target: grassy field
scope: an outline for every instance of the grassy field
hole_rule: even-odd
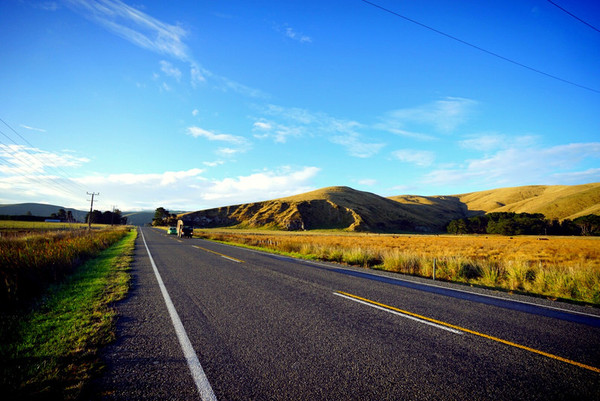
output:
[[[86,383],[100,368],[98,349],[114,339],[115,313],[110,304],[126,295],[129,283],[129,266],[132,259],[136,230],[122,230],[120,238],[109,247],[76,269],[59,283],[51,285],[35,303],[27,308],[20,308],[2,312],[0,330],[0,383],[2,395],[11,399],[80,399]],[[2,270],[8,266],[1,264]]]
[[[432,278],[434,261],[436,265],[436,279],[451,281],[560,299],[600,305],[600,238],[594,237],[464,236],[436,235],[388,235],[327,232],[314,232],[293,233],[276,231],[203,230],[196,229],[194,234],[199,237],[257,247],[314,259],[343,263]]]
[[[0,233],[4,236],[8,234],[15,233],[21,234],[25,232],[31,232],[29,233],[44,231],[71,230],[83,229],[88,227],[88,225],[83,223],[70,223],[62,222],[58,223],[46,222],[32,222],[22,221],[0,220]],[[97,229],[105,228],[107,225],[92,224],[92,228]]]
[[[122,238],[128,228],[121,226],[104,226],[91,230],[69,225],[69,229],[63,229],[61,225],[52,225],[56,223],[20,223],[15,226],[13,222],[8,222],[10,227],[0,226],[0,300],[0,309],[5,310],[15,305],[25,303],[39,294],[49,285],[59,281],[71,273],[83,262]]]

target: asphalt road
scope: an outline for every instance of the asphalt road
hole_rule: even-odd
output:
[[[127,400],[142,399],[179,400],[200,399],[198,381],[205,380],[217,400],[600,400],[600,319],[598,310],[424,280],[398,280],[401,276],[297,260],[194,239],[179,240],[160,231],[145,228],[137,241],[131,295],[119,305],[118,341],[105,349],[106,373],[95,385],[94,398]],[[186,335],[193,357],[185,355],[154,270],[158,272]]]

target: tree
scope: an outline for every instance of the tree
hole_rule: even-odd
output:
[[[127,218],[121,216],[121,211],[117,209],[113,212],[109,211],[101,212],[95,209],[92,213],[92,223],[99,224],[117,224],[122,225],[127,224]],[[86,216],[86,220],[88,219],[89,213]]]
[[[163,221],[167,218],[169,217],[169,211],[162,207],[158,207],[155,211],[155,214],[153,220],[153,225],[163,225]]]
[[[581,235],[600,235],[600,216],[591,214],[590,215],[582,216],[577,218],[572,222],[581,229]]]
[[[167,226],[176,225],[177,221],[176,214],[172,214],[167,210],[162,207],[156,209],[152,224],[154,226]]]

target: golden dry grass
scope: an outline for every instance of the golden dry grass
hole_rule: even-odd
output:
[[[432,276],[433,259],[436,259],[436,278],[557,298],[600,304],[600,238],[588,237],[546,237],[542,238],[525,236],[511,237],[498,236],[400,235],[387,235],[344,233],[287,233],[272,231],[257,231],[216,230],[195,230],[197,236],[288,252],[318,259],[345,263],[428,277]]]

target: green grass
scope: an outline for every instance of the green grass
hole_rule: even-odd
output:
[[[0,329],[0,357],[2,361],[0,384],[3,388],[2,394],[15,399],[78,399],[90,378],[101,369],[98,354],[99,348],[115,339],[115,312],[111,307],[112,303],[124,297],[129,287],[129,270],[137,231],[132,230],[120,241],[81,266],[61,284],[52,286],[34,309],[25,313],[13,312],[2,317]]]
[[[43,231],[66,230],[79,229],[88,227],[88,223],[67,223],[63,222],[59,223],[45,222],[34,222],[6,220],[0,220],[0,230],[9,230]],[[92,228],[101,228],[106,227],[106,225],[96,224],[92,224]]]

